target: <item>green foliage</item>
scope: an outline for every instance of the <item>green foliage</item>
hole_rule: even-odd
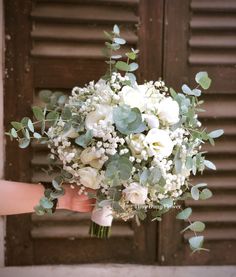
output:
[[[192,214],[192,210],[191,208],[187,208],[185,209],[179,213],[177,214],[176,219],[185,220],[187,220],[190,216]]]
[[[199,221],[196,221],[194,222],[189,225],[184,229],[181,231],[182,233],[190,229],[191,230],[195,232],[200,232],[204,231],[205,227],[205,224],[204,223]]]
[[[211,132],[207,135],[209,135],[209,137],[213,138],[217,138],[223,135],[224,134],[224,130],[220,129],[216,130],[215,130]]]
[[[118,180],[128,180],[131,174],[132,169],[133,165],[130,161],[128,157],[124,156],[114,155],[109,159],[107,164],[106,166],[106,170],[105,174],[106,178],[117,181]],[[119,185],[119,183],[116,184]]]
[[[208,89],[209,88],[211,84],[211,80],[208,76],[208,73],[206,72],[200,72],[196,74],[195,79],[198,84],[204,89]]]
[[[193,251],[200,250],[202,247],[204,241],[204,237],[202,236],[197,236],[189,238],[189,241],[190,247]]]
[[[32,108],[33,112],[33,113],[35,117],[38,121],[41,121],[45,119],[45,116],[43,112],[42,108],[38,107],[39,106],[35,106]]]
[[[117,128],[119,132],[126,135],[134,133],[138,133],[144,131],[146,127],[142,120],[142,118],[141,113],[138,108],[131,108],[128,106],[123,105],[125,106],[120,106],[113,109],[113,119]]]
[[[87,130],[85,134],[81,135],[75,139],[75,143],[80,146],[84,148],[85,148],[91,143],[93,135],[92,132],[92,130]]]

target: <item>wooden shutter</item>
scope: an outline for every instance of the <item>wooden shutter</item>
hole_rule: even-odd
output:
[[[211,251],[190,256],[186,240],[190,237],[188,233],[181,237],[176,232],[182,228],[181,224],[173,221],[175,214],[166,217],[160,228],[159,260],[164,264],[235,264],[236,251],[236,161],[236,130],[235,126],[236,118],[236,80],[235,76],[236,56],[236,2],[228,0],[223,1],[213,0],[209,1],[201,0],[183,1],[179,0],[175,1],[166,0],[165,5],[165,23],[166,27],[164,33],[165,40],[164,51],[164,77],[168,84],[180,90],[180,85],[184,82],[194,84],[194,75],[200,71],[207,71],[213,81],[212,87],[204,95],[206,113],[201,117],[203,123],[211,130],[221,128],[225,130],[224,136],[218,140],[215,147],[205,147],[209,152],[208,159],[213,161],[217,167],[217,172],[208,171],[202,176],[195,178],[194,182],[207,182],[214,193],[214,197],[209,200],[200,202],[190,201],[186,203],[193,207],[193,220],[201,220],[206,222],[207,228],[204,234],[206,239],[205,246]]]
[[[6,37],[6,63],[5,126],[9,129],[9,122],[14,119],[19,119],[25,115],[30,115],[30,106],[38,101],[38,90],[45,88],[69,92],[74,85],[83,85],[93,79],[97,80],[105,71],[106,66],[101,51],[104,44],[102,30],[110,30],[115,23],[119,24],[129,47],[139,47],[142,52],[141,60],[144,70],[140,71],[140,78],[155,78],[161,75],[162,63],[161,59],[162,47],[160,43],[162,35],[162,1],[150,1],[151,6],[147,5],[147,1],[129,0],[69,1],[63,0],[51,1],[9,0],[5,3]],[[7,265],[45,264],[103,262],[134,262],[151,263],[156,259],[156,224],[149,222],[137,228],[132,222],[123,223],[115,222],[111,239],[105,241],[88,238],[89,215],[63,211],[59,211],[52,216],[38,217],[34,215],[23,215],[11,216],[7,217],[6,260]],[[47,166],[46,151],[44,147],[34,145],[28,150],[18,150],[17,145],[7,140],[6,149],[6,166],[5,175],[6,179],[36,182],[42,181],[49,182],[49,178],[39,169]],[[152,48],[156,50],[150,54],[148,49]]]

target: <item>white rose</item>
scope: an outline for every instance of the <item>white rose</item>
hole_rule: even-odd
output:
[[[141,153],[145,148],[144,142],[145,138],[145,135],[143,134],[132,134],[126,139],[127,141],[127,143],[132,153],[132,155],[138,158],[140,158]]]
[[[99,124],[105,123],[103,124],[113,123],[112,110],[113,110],[111,106],[107,105],[98,105],[95,111],[90,112],[86,117],[85,121],[85,125],[87,130],[92,130],[94,129],[96,125],[101,125]]]
[[[145,94],[146,89],[147,89],[145,85],[140,85],[135,88],[128,86],[124,86],[119,94],[121,101],[122,102],[132,108],[138,108],[141,112],[145,110],[146,103]]]
[[[92,147],[87,147],[89,148],[84,149],[81,154],[80,157],[81,162],[85,165],[88,164],[93,167],[97,169],[101,169],[104,163],[104,160],[102,159],[102,155],[99,151],[95,150],[96,151],[92,150]]]
[[[129,201],[134,204],[140,205],[145,204],[145,200],[147,199],[148,190],[147,187],[144,187],[135,182],[132,182],[127,188],[123,190],[124,196],[125,194],[125,199]]]
[[[112,223],[113,217],[112,213],[112,209],[110,205],[106,205],[101,208],[94,208],[91,215],[91,220],[97,224],[101,226],[106,226],[110,227]]]
[[[143,118],[147,123],[147,124],[150,129],[155,128],[159,128],[159,120],[155,115],[149,114],[145,114],[144,113]]]
[[[148,151],[149,156],[154,156],[167,157],[171,155],[173,148],[174,144],[166,131],[155,128],[152,128],[148,133],[145,139],[145,143],[147,144],[148,148],[147,153]]]
[[[172,97],[167,97],[161,101],[158,107],[158,115],[160,119],[164,122],[168,123],[168,124],[172,125],[178,122],[179,120],[179,107],[178,103],[171,98]]]
[[[91,167],[85,167],[78,170],[78,174],[80,178],[80,183],[84,186],[93,189],[97,189],[100,187],[101,177],[98,173],[98,170]]]

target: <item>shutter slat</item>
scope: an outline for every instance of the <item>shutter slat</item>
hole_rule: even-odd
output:
[[[197,0],[193,0],[192,2],[191,0],[191,7],[193,11],[200,12],[232,12],[236,11],[236,2],[233,0],[223,0],[225,1],[219,0],[214,0],[216,1],[208,0],[201,1]]]
[[[55,20],[62,22],[90,22],[88,23],[94,22],[98,23],[99,22],[107,22],[128,23],[135,23],[138,21],[138,17],[133,13],[133,10],[124,9],[123,7],[115,6],[115,9],[111,6],[87,5],[80,5],[74,4],[66,5],[58,3],[41,3],[37,5],[33,11],[32,10],[31,16],[35,19],[42,19],[50,21]]]

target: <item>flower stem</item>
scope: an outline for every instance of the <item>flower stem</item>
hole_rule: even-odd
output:
[[[104,239],[108,239],[110,237],[111,231],[111,227],[107,226],[103,226],[99,225],[92,221],[91,222],[89,233],[91,237],[94,237]]]

